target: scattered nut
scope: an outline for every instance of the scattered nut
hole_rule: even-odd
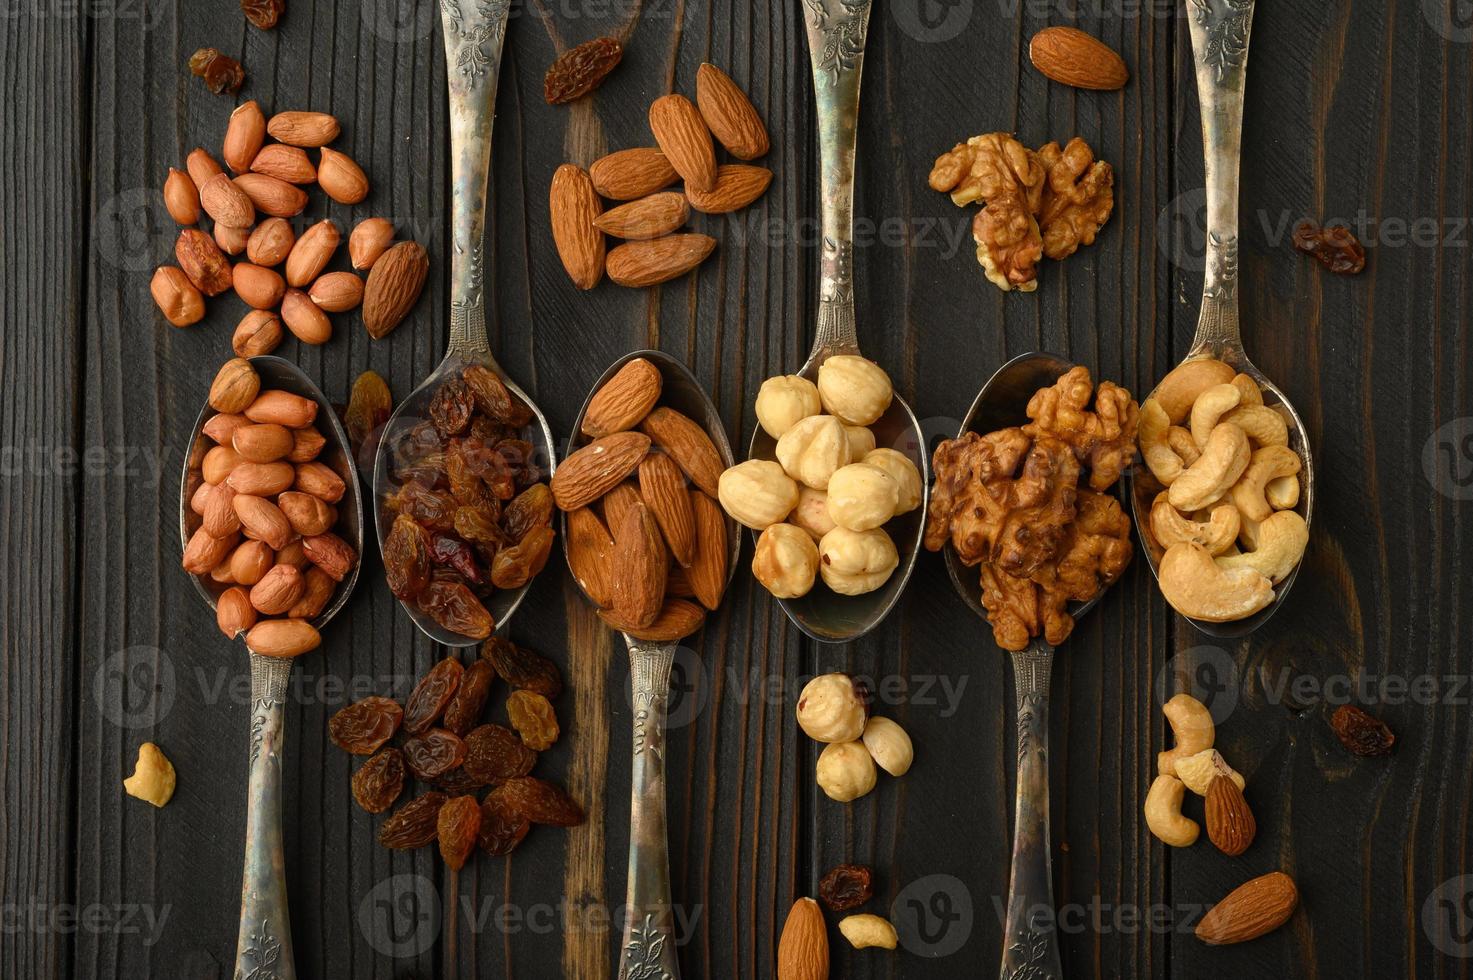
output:
[[[899,724],[888,718],[875,716],[868,719],[863,732],[862,741],[877,765],[892,776],[899,777],[908,771],[913,761],[913,747],[910,737]]]
[[[888,920],[874,914],[859,914],[846,917],[839,922],[839,930],[855,949],[875,947],[893,950],[897,945],[897,932]]]
[[[1184,783],[1173,775],[1161,774],[1154,780],[1147,795],[1143,810],[1148,827],[1155,836],[1169,846],[1186,847],[1195,842],[1200,832],[1199,824],[1180,813],[1186,787]]]
[[[840,673],[830,673],[816,676],[807,683],[800,694],[797,706],[797,721],[804,732],[812,739],[826,743],[851,742],[860,738],[864,730],[868,713],[865,698],[850,676]]]
[[[1241,790],[1246,786],[1244,777],[1230,767],[1216,749],[1207,749],[1197,753],[1177,759],[1174,764],[1174,773],[1193,793],[1205,797],[1213,780],[1220,776],[1228,778]]]
[[[169,802],[176,788],[176,774],[174,768],[156,744],[144,741],[140,746],[133,774],[122,782],[129,795],[161,808]]]
[[[1158,754],[1158,772],[1162,775],[1176,775],[1175,765],[1179,761],[1213,747],[1215,739],[1215,726],[1210,713],[1203,703],[1186,693],[1177,693],[1163,707],[1163,712],[1172,728],[1175,744],[1173,749]]]
[[[877,777],[875,764],[869,753],[860,742],[831,742],[821,753],[817,763],[816,776],[819,787],[832,799],[839,802],[850,802],[870,792],[875,786]]]

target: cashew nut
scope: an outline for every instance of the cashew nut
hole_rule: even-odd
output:
[[[169,802],[176,788],[176,774],[173,766],[158,747],[153,742],[145,742],[140,745],[134,773],[122,782],[129,795],[161,808]]]
[[[1159,565],[1158,578],[1163,595],[1176,611],[1189,618],[1211,622],[1226,622],[1245,618],[1268,606],[1275,599],[1271,581],[1255,569],[1247,567],[1221,567],[1205,549],[1195,543],[1183,543],[1168,548]]]
[[[845,939],[856,949],[875,947],[887,949],[895,949],[898,942],[897,932],[889,921],[877,915],[865,913],[847,916],[839,921],[838,928]]]
[[[1163,711],[1172,729],[1175,744],[1171,750],[1158,753],[1158,772],[1163,775],[1176,775],[1175,762],[1211,748],[1215,740],[1215,726],[1209,711],[1203,703],[1187,693],[1177,693],[1163,707]]]
[[[1185,466],[1191,466],[1200,458],[1201,452],[1189,430],[1181,426],[1172,425],[1167,432],[1167,443],[1170,447],[1181,459]]]
[[[1259,541],[1258,536],[1261,522],[1250,518],[1240,512],[1240,520],[1239,541],[1241,545],[1251,551],[1257,549]]]
[[[1166,412],[1172,423],[1178,424],[1185,420],[1198,396],[1212,385],[1230,382],[1236,373],[1232,367],[1221,361],[1210,358],[1201,358],[1180,364],[1165,376],[1158,385],[1152,395]]]
[[[1263,406],[1262,392],[1255,380],[1245,373],[1237,373],[1230,383],[1239,388],[1241,395],[1240,405],[1247,406]]]
[[[1242,429],[1232,423],[1220,423],[1213,429],[1202,450],[1202,456],[1173,482],[1169,489],[1170,504],[1183,512],[1191,512],[1218,498],[1237,482],[1249,464],[1252,455],[1246,435]]]
[[[1240,523],[1236,507],[1229,503],[1219,503],[1212,508],[1209,520],[1205,522],[1187,519],[1172,507],[1164,492],[1156,496],[1151,509],[1151,532],[1163,550],[1177,543],[1194,542],[1203,546],[1214,556],[1221,554],[1236,540]]]
[[[1300,561],[1308,542],[1307,526],[1302,517],[1292,510],[1283,510],[1273,514],[1259,525],[1256,532],[1257,546],[1251,551],[1238,555],[1217,558],[1222,568],[1252,568],[1276,584],[1282,581]]]
[[[1238,407],[1241,397],[1240,389],[1229,383],[1213,385],[1204,391],[1194,402],[1190,415],[1190,430],[1194,441],[1199,447],[1204,446],[1213,429],[1224,416]]]
[[[1265,487],[1270,480],[1298,473],[1302,465],[1299,456],[1286,446],[1266,446],[1252,452],[1250,461],[1238,480],[1232,485],[1231,496],[1242,516],[1260,522],[1265,521],[1273,511],[1265,497]]]
[[[1245,789],[1246,782],[1243,776],[1230,767],[1215,748],[1206,750],[1178,760],[1175,765],[1175,774],[1193,793],[1205,797],[1213,779],[1219,775],[1228,777],[1236,784],[1239,790]]]
[[[1167,445],[1167,437],[1170,421],[1160,403],[1154,398],[1148,398],[1140,407],[1138,426],[1138,442],[1148,468],[1162,485],[1168,486],[1180,475],[1184,468],[1183,459]]]
[[[1240,407],[1227,414],[1222,420],[1236,424],[1243,428],[1250,439],[1262,446],[1287,445],[1287,425],[1282,415],[1270,408],[1259,405]]]
[[[1300,483],[1297,475],[1286,475],[1269,481],[1265,487],[1265,496],[1270,506],[1277,510],[1293,509],[1298,504],[1300,493]]]
[[[1188,847],[1199,837],[1200,826],[1180,812],[1185,792],[1185,786],[1181,780],[1172,775],[1160,775],[1153,782],[1148,792],[1144,806],[1144,814],[1148,828],[1161,842],[1174,847]]]

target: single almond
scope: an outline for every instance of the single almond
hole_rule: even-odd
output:
[[[1043,29],[1034,35],[1030,44],[1030,58],[1036,69],[1052,80],[1078,88],[1094,90],[1114,90],[1123,87],[1129,79],[1129,72],[1121,56],[1098,38],[1076,28],[1057,26]]]
[[[549,193],[549,209],[553,239],[561,262],[576,287],[585,290],[593,288],[602,276],[605,256],[605,239],[595,223],[601,211],[601,204],[588,174],[576,165],[564,164],[554,172]]]
[[[632,508],[624,517],[623,522],[614,533],[614,570],[612,604],[613,613],[621,621],[638,628],[648,627],[660,613],[664,603],[666,572],[669,562],[669,553],[661,538],[659,527],[649,508],[641,504]]]
[[[724,467],[721,457],[710,437],[697,423],[676,410],[662,406],[651,411],[640,424],[640,430],[650,437],[652,444],[664,450],[695,485],[716,499],[719,480]]]
[[[262,147],[266,133],[266,120],[258,103],[254,100],[248,100],[235,108],[228,121],[222,148],[225,162],[237,175],[249,170],[254,159]]]
[[[291,539],[294,533],[288,520],[275,503],[260,496],[236,493],[232,499],[232,504],[244,533],[248,538],[261,541],[274,550],[284,547]],[[278,610],[260,610],[273,613],[285,612],[285,608]]]
[[[670,553],[681,567],[689,567],[693,561],[695,548],[695,526],[684,475],[670,457],[662,453],[650,453],[639,463],[638,474],[641,496],[649,512],[653,515]]]
[[[650,437],[638,432],[622,432],[592,441],[574,452],[559,465],[550,483],[555,502],[563,511],[571,511],[592,503],[631,474],[649,449]]]
[[[268,354],[277,348],[283,339],[282,327],[278,316],[269,310],[253,309],[244,316],[237,326],[232,338],[232,348],[238,357],[248,358]]]
[[[608,625],[637,639],[665,643],[677,641],[699,630],[705,619],[705,611],[698,605],[687,600],[678,598],[667,598],[658,615],[648,625],[642,626],[621,617],[612,609],[602,609],[597,613]]]
[[[611,280],[623,286],[642,287],[656,285],[678,277],[692,270],[708,257],[715,246],[715,239],[702,234],[682,233],[645,241],[629,241],[609,251],[606,262],[606,269]]]
[[[150,293],[160,310],[172,325],[179,327],[189,326],[201,320],[205,313],[204,297],[181,269],[171,266],[160,266],[155,271],[150,283]]]
[[[1209,945],[1225,945],[1247,941],[1261,936],[1283,925],[1293,913],[1298,903],[1298,892],[1293,880],[1283,872],[1272,872],[1250,880],[1231,892],[1202,918],[1195,930],[1196,938]]]
[[[317,181],[317,170],[303,149],[283,143],[275,143],[261,147],[250,163],[249,168],[252,172],[262,173],[293,184],[309,184]]]
[[[234,413],[242,411],[256,399],[260,388],[260,377],[250,362],[242,358],[233,358],[221,366],[212,382],[207,403],[219,413]]]
[[[218,246],[224,254],[231,256],[241,255],[246,249],[249,237],[252,229],[248,227],[235,227],[216,222],[212,230],[213,236]]]
[[[701,192],[687,185],[686,194],[692,208],[703,213],[716,214],[726,213],[746,207],[761,197],[771,183],[772,173],[764,167],[742,164],[729,164],[718,167],[716,185],[708,192]]]
[[[690,581],[689,570],[677,565],[672,565],[667,574],[667,583],[666,588],[668,596],[691,599],[697,597]]]
[[[393,242],[394,230],[392,222],[383,217],[373,217],[362,220],[352,231],[349,241],[349,258],[354,268],[361,271],[371,268],[376,261]]]
[[[166,207],[175,223],[186,226],[195,224],[199,221],[200,203],[198,190],[188,173],[171,167],[163,188],[163,195]]]
[[[324,219],[309,227],[296,241],[286,259],[285,276],[288,285],[297,288],[305,287],[321,274],[340,243],[340,232],[332,219]]]
[[[340,133],[340,126],[334,117],[326,113],[306,111],[285,111],[273,115],[267,124],[267,132],[278,141],[300,147],[321,147],[337,138]]]
[[[233,181],[250,199],[256,210],[264,214],[279,217],[292,217],[303,212],[307,202],[306,192],[299,187],[264,173],[247,172],[236,177]]]
[[[191,283],[207,296],[216,296],[230,289],[232,284],[230,263],[215,241],[206,233],[196,228],[183,228],[180,233],[175,245],[175,255],[180,267]]]
[[[650,147],[640,147],[613,152],[594,162],[589,169],[589,174],[598,195],[614,200],[631,200],[644,197],[674,183],[679,176],[661,149]]]
[[[614,563],[614,540],[601,520],[589,507],[581,507],[567,513],[567,556],[570,570],[579,586],[597,606],[606,608],[612,604],[612,579],[618,572]]]
[[[778,943],[777,980],[826,980],[829,976],[829,948],[822,910],[814,899],[805,897],[797,900],[789,912]]]
[[[611,528],[620,526],[626,514],[637,504],[643,505],[643,500],[636,482],[627,480],[619,483],[604,494],[599,503],[605,525]]]
[[[332,323],[324,311],[316,305],[306,293],[298,289],[287,289],[281,303],[281,319],[291,333],[301,342],[312,345],[321,345],[332,338]]]
[[[368,195],[369,182],[362,168],[348,155],[324,146],[321,151],[317,174],[317,182],[332,199],[343,204],[358,204]]]
[[[243,459],[260,463],[277,461],[287,457],[294,447],[293,431],[275,423],[252,423],[235,428],[230,444]]]
[[[1241,855],[1251,844],[1256,834],[1256,822],[1243,792],[1232,778],[1216,774],[1209,783],[1205,806],[1206,826],[1209,839],[1227,856]]]
[[[649,123],[657,143],[674,169],[685,181],[688,186],[702,192],[712,190],[716,180],[716,165],[711,133],[696,107],[683,95],[671,94],[655,100],[649,108]]]
[[[259,310],[269,310],[281,303],[286,287],[281,275],[272,269],[246,262],[239,262],[234,265],[232,272],[233,286],[236,293],[247,305]]]
[[[750,100],[728,75],[712,64],[704,63],[698,69],[696,83],[696,100],[702,116],[715,138],[737,159],[750,160],[764,155],[769,149],[769,135]]]
[[[686,573],[693,596],[706,608],[713,611],[719,606],[727,583],[728,571],[728,535],[727,518],[718,503],[699,489],[690,489],[689,494],[695,532],[695,547],[693,559]]]
[[[222,168],[212,155],[202,148],[197,147],[189,153],[186,159],[186,168],[191,179],[197,188],[201,187],[215,174],[223,172]]]
[[[372,338],[380,340],[400,324],[414,306],[425,284],[429,266],[428,256],[423,247],[413,240],[394,245],[375,261],[366,281],[362,305],[362,316],[365,329]]]
[[[294,657],[315,649],[321,644],[320,633],[305,619],[268,619],[258,623],[247,632],[245,640],[248,649],[257,654],[279,657]]]
[[[295,233],[288,221],[278,217],[269,217],[256,226],[248,238],[246,252],[249,261],[254,264],[269,267],[277,266],[287,258],[296,241]]]
[[[641,240],[655,238],[671,233],[686,223],[690,208],[685,196],[676,192],[660,192],[616,207],[595,217],[594,222],[597,228],[607,234],[626,240]]]
[[[318,406],[314,400],[281,390],[269,390],[260,393],[243,411],[246,418],[253,422],[274,422],[294,429],[303,428],[312,424],[316,417]]]
[[[217,625],[224,634],[232,640],[250,629],[257,622],[258,614],[250,602],[245,589],[235,585],[222,593],[217,601]]]
[[[633,358],[622,367],[591,398],[583,418],[580,431],[591,438],[598,438],[631,429],[639,423],[658,401],[663,389],[663,379],[658,369],[645,358]]]
[[[333,271],[319,276],[312,284],[308,293],[314,303],[324,311],[336,313],[348,311],[359,305],[362,300],[364,288],[363,280],[353,273],[346,271]]]

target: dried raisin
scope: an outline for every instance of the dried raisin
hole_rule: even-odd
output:
[[[446,794],[431,791],[406,803],[393,813],[380,827],[378,838],[380,845],[394,849],[412,849],[425,846],[435,841],[437,836],[437,820],[439,811],[447,801]]]
[[[498,789],[505,797],[509,805],[532,823],[566,827],[582,824],[585,818],[582,808],[563,790],[554,784],[534,777],[524,776],[506,780]]]
[[[1349,229],[1343,226],[1321,227],[1310,219],[1297,224],[1292,233],[1292,242],[1296,249],[1313,257],[1332,272],[1344,275],[1353,275],[1362,271],[1365,264],[1365,249]]]
[[[432,539],[431,558],[434,562],[451,567],[473,585],[482,585],[485,580],[485,575],[477,563],[475,554],[471,546],[458,538],[447,535],[435,535]]]
[[[499,725],[488,723],[471,730],[465,737],[466,751],[463,766],[469,775],[488,784],[502,779],[524,776],[532,770],[537,758],[536,753],[526,747],[515,733]]]
[[[372,755],[397,732],[404,715],[403,710],[397,702],[387,697],[371,696],[340,709],[329,720],[330,739],[340,748],[352,754]]]
[[[368,370],[359,375],[352,388],[344,421],[354,456],[360,467],[371,467],[377,450],[378,437],[392,413],[393,403],[391,392],[384,378],[376,372]]]
[[[521,587],[542,570],[550,556],[556,533],[549,527],[535,527],[518,544],[498,550],[491,565],[491,581],[497,588],[512,589]]]
[[[560,674],[555,664],[546,658],[528,649],[521,647],[502,637],[492,637],[482,645],[480,656],[492,664],[498,674],[512,687],[536,692],[551,700],[556,698],[562,693],[563,686]]]
[[[400,514],[395,518],[389,534],[384,541],[382,552],[386,581],[393,594],[401,599],[413,599],[429,584],[431,538],[429,533],[407,514]]]
[[[466,586],[455,582],[433,581],[419,595],[416,600],[419,609],[447,630],[476,639],[483,639],[489,636],[494,628],[494,619],[472,592]]]
[[[1369,757],[1390,755],[1395,742],[1395,736],[1385,723],[1353,705],[1341,705],[1332,715],[1331,724],[1333,730],[1346,749],[1355,755]]]
[[[819,899],[834,912],[849,911],[862,905],[873,897],[872,870],[867,866],[851,864],[841,864],[830,870],[821,880],[819,886]]]
[[[277,24],[284,11],[284,0],[241,0],[241,7],[247,19],[256,27],[265,30],[274,28]]]
[[[463,370],[462,377],[472,392],[478,408],[492,422],[520,429],[531,422],[531,411],[510,390],[495,372],[479,364],[471,364]]]
[[[389,508],[402,515],[409,516],[427,530],[437,532],[448,532],[453,528],[454,514],[458,506],[455,500],[447,494],[440,493],[417,481],[412,481],[404,484],[388,501]]]
[[[467,756],[467,747],[465,742],[453,733],[444,729],[434,728],[423,734],[408,738],[403,745],[403,752],[407,766],[416,777],[427,782],[463,764]]]
[[[437,816],[437,834],[441,856],[452,870],[459,871],[477,845],[481,821],[481,808],[474,796],[464,795],[450,799],[441,807]]]
[[[430,728],[439,718],[455,694],[464,672],[462,664],[452,657],[439,661],[422,677],[409,696],[406,706],[403,729],[410,735],[418,734]]]
[[[486,661],[478,659],[465,670],[454,696],[444,711],[441,725],[463,738],[478,722],[490,693],[495,677],[494,669]]]
[[[525,745],[529,748],[540,752],[551,748],[557,741],[560,731],[554,710],[547,698],[540,694],[525,690],[515,690],[508,698],[506,705],[512,726],[516,729]]]
[[[238,61],[225,55],[214,47],[204,47],[197,50],[189,60],[189,67],[192,73],[202,79],[210,91],[215,94],[236,93],[244,82],[244,70]]]
[[[432,786],[452,796],[457,796],[472,793],[487,785],[485,781],[477,779],[465,771],[464,767],[460,766],[450,770],[430,780]]]
[[[520,542],[534,529],[550,527],[553,513],[553,500],[551,492],[547,484],[535,484],[522,492],[507,505],[503,517],[503,528],[511,541]]]
[[[484,852],[492,856],[506,856],[516,848],[529,832],[531,824],[514,806],[505,793],[498,787],[490,792],[481,804],[481,822],[479,836],[479,845]]]
[[[452,379],[441,384],[432,395],[428,411],[430,418],[438,432],[445,437],[460,435],[469,424],[475,404],[470,388],[463,381]]]
[[[351,785],[354,799],[368,813],[381,813],[394,803],[402,792],[405,776],[404,757],[398,748],[386,748],[369,758],[352,777]]]
[[[561,54],[549,68],[544,78],[544,96],[547,104],[561,104],[570,102],[596,89],[622,58],[622,45],[615,37],[602,37],[581,44]]]

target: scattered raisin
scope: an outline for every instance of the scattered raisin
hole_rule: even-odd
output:
[[[429,585],[431,537],[429,533],[407,514],[400,514],[395,518],[389,534],[384,541],[382,552],[386,581],[393,594],[401,599],[413,599]]]
[[[440,853],[445,862],[452,870],[459,871],[477,845],[482,816],[480,805],[474,796],[464,795],[449,799],[440,809],[437,816],[437,834]]]
[[[531,691],[517,689],[507,698],[507,708],[512,726],[516,729],[525,745],[536,751],[545,751],[555,744],[559,736],[559,727],[553,707],[545,696]]]
[[[468,775],[487,784],[502,779],[524,776],[529,773],[535,764],[538,755],[522,743],[515,733],[499,725],[488,723],[473,729],[465,737],[466,750],[463,765]]]
[[[534,777],[524,776],[507,779],[496,791],[504,794],[508,804],[532,823],[566,827],[582,824],[585,818],[582,808],[563,790],[554,784]]]
[[[210,91],[215,94],[236,93],[241,87],[244,81],[244,71],[240,63],[212,47],[205,47],[197,50],[189,59],[189,67],[192,73],[202,79]]]
[[[490,635],[494,627],[493,618],[477,598],[465,585],[453,582],[433,581],[417,597],[416,601],[419,609],[447,630],[476,639],[484,639]]]
[[[403,753],[409,769],[419,779],[429,781],[463,764],[467,756],[467,745],[461,738],[444,729],[434,728],[421,735],[413,736],[403,743]]]
[[[536,692],[551,700],[557,698],[561,694],[563,687],[560,674],[555,664],[543,656],[500,637],[492,637],[482,645],[480,656],[492,664],[498,674],[512,687]]]
[[[428,411],[436,430],[446,438],[462,433],[469,424],[475,403],[469,386],[457,379],[452,379],[441,384],[432,396]]]
[[[447,800],[446,794],[431,791],[406,803],[393,813],[380,827],[378,838],[380,845],[394,849],[412,849],[425,846],[436,840],[438,812]]]
[[[1332,272],[1344,275],[1353,275],[1362,271],[1365,264],[1365,251],[1363,246],[1349,229],[1343,226],[1322,227],[1313,221],[1306,219],[1295,226],[1292,235],[1293,244],[1296,249],[1313,257]]]
[[[1384,722],[1370,715],[1358,707],[1347,704],[1339,707],[1332,715],[1331,724],[1333,730],[1346,749],[1355,755],[1369,757],[1390,755],[1395,742],[1395,735]]]
[[[378,696],[370,696],[340,709],[329,720],[329,733],[332,740],[338,747],[352,754],[372,755],[397,732],[404,715],[403,710],[397,702],[389,698]]]
[[[402,792],[405,775],[404,757],[398,748],[386,748],[369,758],[353,776],[351,782],[354,799],[365,811],[376,814],[382,812],[392,805]]]
[[[611,37],[602,37],[581,44],[561,54],[549,68],[544,79],[544,94],[547,104],[562,104],[570,102],[596,89],[622,58],[623,49],[619,41]]]
[[[845,912],[861,906],[873,897],[872,869],[864,865],[842,864],[835,867],[822,877],[819,886],[819,899],[834,912]]]
[[[506,856],[516,848],[529,832],[531,824],[515,807],[507,795],[498,787],[489,793],[481,805],[481,822],[479,834],[479,845],[484,852],[492,856]]]
[[[406,704],[403,730],[412,735],[422,733],[437,721],[455,694],[464,672],[462,664],[456,658],[450,657],[438,662],[423,676],[411,693]]]
[[[376,372],[368,370],[359,375],[352,388],[344,420],[354,456],[360,467],[371,467],[376,454],[379,435],[392,413],[393,403],[391,392],[384,378]]]
[[[487,701],[496,676],[491,664],[479,659],[466,668],[454,696],[444,711],[442,722],[443,727],[462,737],[475,727]]]
[[[247,19],[256,27],[265,30],[271,29],[275,27],[284,11],[284,0],[241,0],[241,7]]]

